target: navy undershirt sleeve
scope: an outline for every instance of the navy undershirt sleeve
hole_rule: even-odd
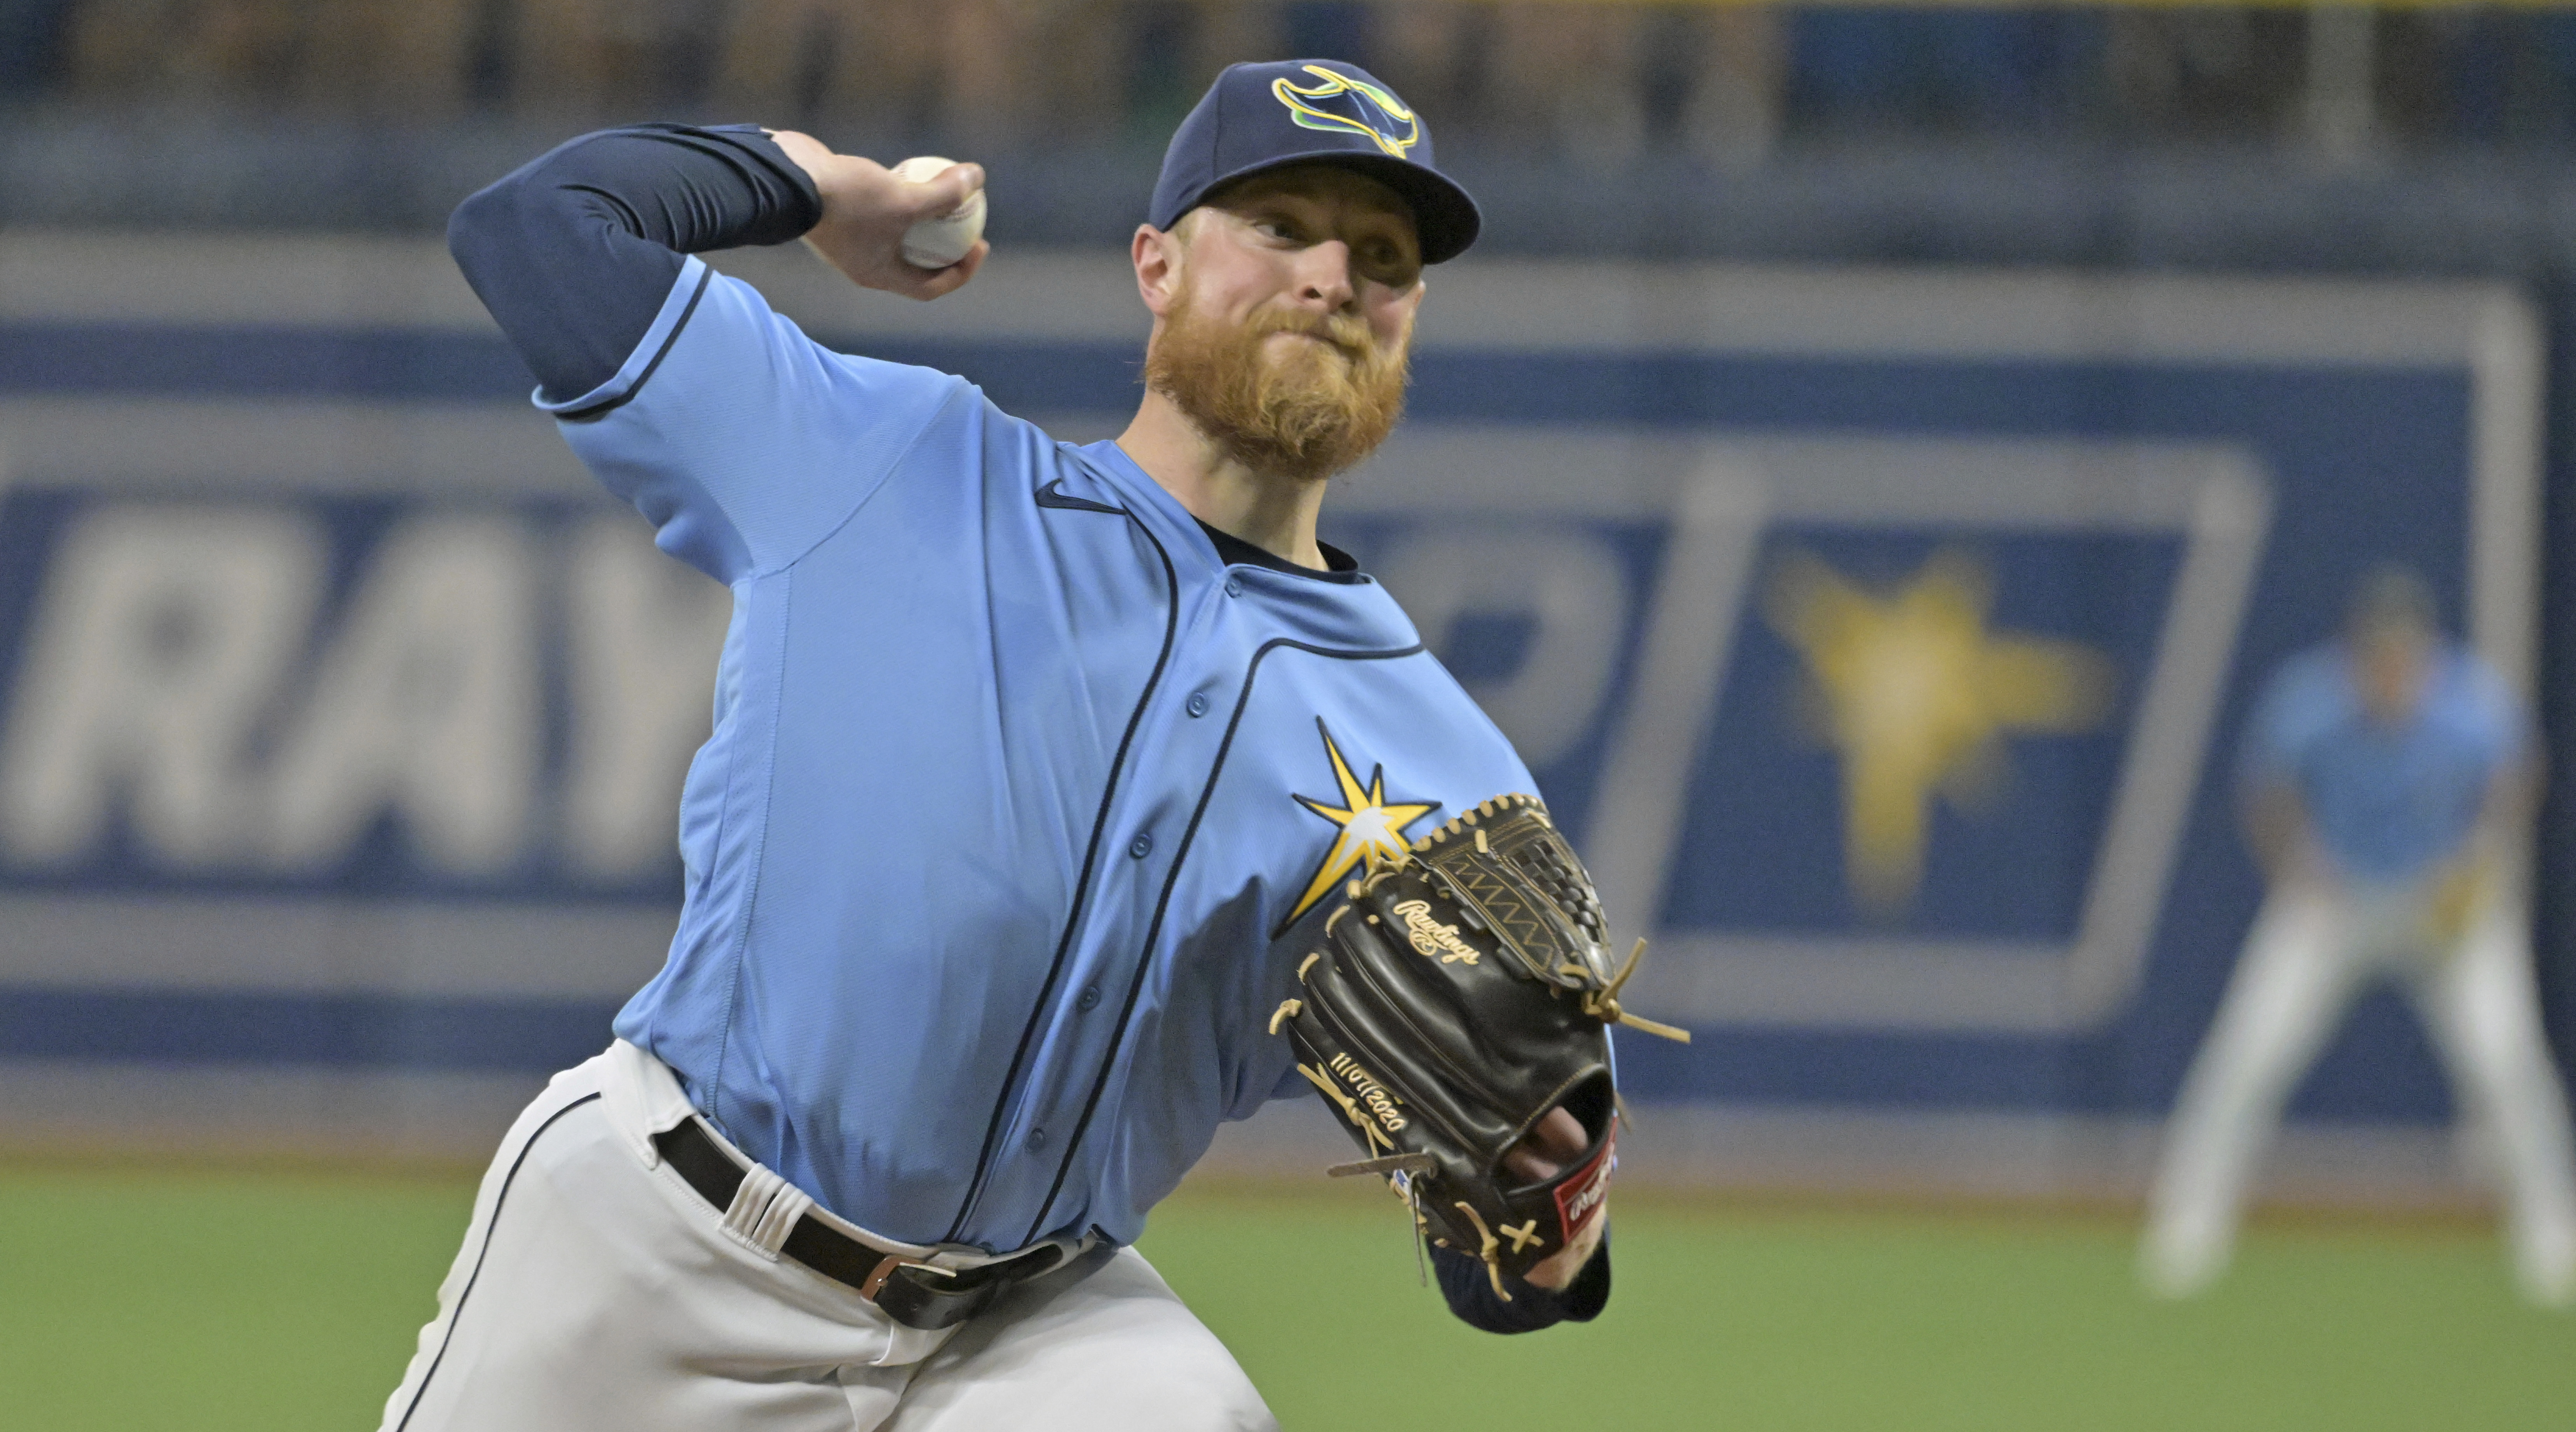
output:
[[[701,127],[651,123],[594,133],[561,145],[464,201],[449,221],[449,245],[459,267],[553,402],[573,400],[607,383],[641,341],[670,293],[686,254],[792,241],[820,220],[821,202],[809,176],[756,125]]]
[[[1435,1275],[1451,1311],[1461,1320],[1483,1331],[1504,1334],[1538,1331],[1565,1321],[1590,1322],[1605,1308],[1611,1291],[1610,1241],[1606,1232],[1597,1253],[1564,1291],[1548,1291],[1523,1282],[1514,1284],[1512,1300],[1506,1303],[1495,1293],[1483,1262],[1456,1249],[1433,1246],[1429,1250]]]

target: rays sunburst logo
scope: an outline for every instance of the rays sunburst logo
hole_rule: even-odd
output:
[[[1389,861],[1402,855],[1411,844],[1406,830],[1439,809],[1439,803],[1389,800],[1382,765],[1374,766],[1366,784],[1359,780],[1326,724],[1318,717],[1317,725],[1333,777],[1338,799],[1291,794],[1300,806],[1335,827],[1334,837],[1296,903],[1278,925],[1282,933],[1315,906],[1373,854]]]

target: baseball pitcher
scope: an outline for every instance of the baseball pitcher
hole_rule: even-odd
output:
[[[987,248],[931,272],[899,257],[908,227],[958,209],[983,183],[971,164],[916,182],[792,132],[648,124],[575,139],[467,200],[450,226],[456,260],[541,383],[535,399],[598,478],[654,526],[659,547],[731,588],[711,737],[690,766],[679,815],[686,897],[665,968],[619,1014],[608,1051],[557,1078],[510,1130],[482,1185],[464,1243],[382,1426],[390,1430],[1214,1428],[1274,1425],[1236,1363],[1129,1245],[1225,1121],[1291,1093],[1328,1100],[1376,1175],[1403,1195],[1458,1316],[1500,1333],[1595,1317],[1610,1295],[1605,1203],[1616,1117],[1606,1038],[1627,966],[1600,949],[1600,910],[1511,747],[1437,663],[1386,591],[1315,535],[1327,479],[1366,457],[1399,419],[1424,270],[1467,249],[1480,221],[1469,195],[1436,168],[1425,123],[1372,76],[1343,63],[1281,62],[1229,68],[1177,130],[1131,258],[1151,327],[1136,418],[1114,442],[1060,444],[953,375],[826,350],[695,254],[801,238],[858,285],[933,300],[972,280]]]

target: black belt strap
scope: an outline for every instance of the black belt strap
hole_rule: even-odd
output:
[[[852,1287],[896,1321],[920,1330],[936,1330],[958,1324],[984,1310],[1006,1288],[1058,1266],[1065,1250],[1055,1245],[1041,1246],[1010,1259],[954,1273],[848,1236],[809,1213],[799,1218],[782,1243],[780,1252],[813,1270]],[[729,1209],[747,1173],[694,1116],[653,1137],[661,1156],[685,1182],[720,1213]]]

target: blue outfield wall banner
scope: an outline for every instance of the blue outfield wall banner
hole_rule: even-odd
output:
[[[2261,891],[2233,825],[2232,754],[2263,674],[2332,631],[2352,583],[2392,560],[2430,577],[2456,626],[2525,691],[2533,675],[2539,350],[2526,307],[2491,287],[1634,267],[1493,262],[1435,276],[1408,425],[1330,501],[1326,535],[1358,553],[1523,750],[1626,928],[1655,942],[1634,1003],[1699,1032],[1689,1048],[1623,1041],[1625,1076],[1643,1099],[2127,1116],[2161,1112],[2211,1015]],[[672,801],[705,719],[727,594],[652,551],[641,523],[594,492],[524,396],[530,381],[431,249],[378,246],[341,265],[370,284],[295,285],[315,253],[169,245],[140,292],[104,287],[72,252],[20,240],[10,285],[0,316],[0,1061],[534,1073],[582,1059],[660,956],[676,894]],[[1113,432],[1134,402],[1141,319],[1115,257],[1006,256],[954,301],[869,304],[775,254],[739,266],[836,347],[952,369],[1071,440]],[[2439,1076],[2401,1005],[2367,1001],[2304,1089],[2306,1113],[2422,1122],[2448,1111]]]

